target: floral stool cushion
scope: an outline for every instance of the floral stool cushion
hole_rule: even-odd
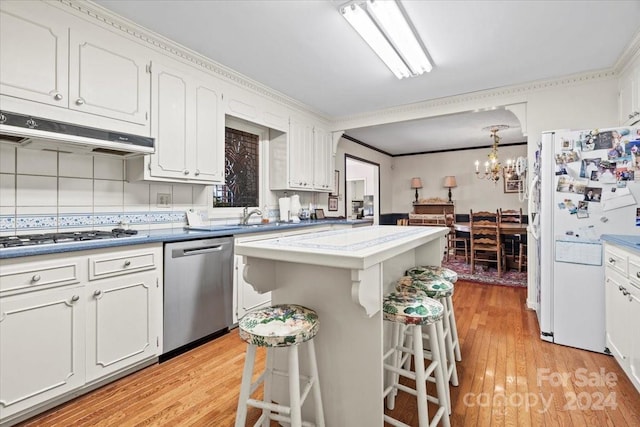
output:
[[[263,347],[281,347],[300,344],[313,338],[317,333],[319,326],[317,313],[310,309],[299,305],[287,304],[281,304],[255,310],[245,314],[239,321],[239,334],[242,339],[250,344]]]
[[[424,279],[425,278],[437,278],[439,277],[448,281],[454,284],[458,279],[458,273],[450,269],[444,267],[438,266],[417,266],[419,267],[414,267],[407,270],[406,275],[412,276]]]
[[[423,325],[433,323],[443,318],[444,307],[441,303],[428,297],[423,293],[408,294],[408,293],[391,292],[385,296],[383,303],[383,315],[385,320],[411,325]]]
[[[454,290],[454,285],[450,282],[439,277],[433,278],[418,278],[414,276],[402,276],[396,283],[396,291],[412,293],[413,290],[418,290],[424,292],[429,297],[438,299],[451,296]]]

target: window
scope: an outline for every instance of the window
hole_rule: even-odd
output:
[[[259,146],[260,136],[254,134],[226,127],[225,132],[225,175],[226,185],[214,185],[213,190],[213,207],[232,207],[259,206]]]

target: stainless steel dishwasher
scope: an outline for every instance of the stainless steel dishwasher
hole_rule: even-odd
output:
[[[164,314],[163,355],[168,353],[195,342],[216,333],[226,332],[232,324],[233,264],[233,237],[203,239],[164,244]]]

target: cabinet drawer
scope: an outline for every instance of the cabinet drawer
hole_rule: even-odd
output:
[[[628,276],[631,280],[636,286],[640,287],[640,257],[633,256],[629,256],[628,263]]]
[[[27,268],[13,269],[9,267],[3,267],[0,276],[0,292],[21,291],[25,291],[34,288],[40,289],[45,286],[59,286],[79,283],[79,273],[78,262],[68,262],[61,265],[51,266],[44,266],[37,268]]]
[[[102,257],[95,256],[89,259],[89,280],[94,280],[117,275],[127,274],[135,272],[153,269],[157,268],[158,260],[156,254],[152,251],[146,251],[148,252],[122,253],[116,255],[112,254]]]
[[[624,252],[620,251],[613,247],[607,246],[605,250],[605,264],[607,267],[619,272],[626,277],[628,269],[627,264],[627,256]]]

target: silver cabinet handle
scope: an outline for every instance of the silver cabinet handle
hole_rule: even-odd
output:
[[[5,123],[7,119],[5,115],[1,113],[0,114],[0,124],[1,124]]]
[[[126,260],[124,263],[124,267],[129,267],[131,265],[131,261],[130,260]]]
[[[622,291],[625,289],[622,285],[619,285],[619,290]]]
[[[38,127],[38,125],[36,121],[31,118],[26,121],[27,128],[28,126],[30,129],[34,129],[34,128]]]
[[[57,92],[55,94],[54,92],[53,98],[58,101],[62,100],[63,99],[63,95],[61,93]]]
[[[609,263],[614,264],[615,264],[616,260],[613,258],[609,258]]]
[[[189,170],[184,170],[184,175],[189,175],[190,174]]]
[[[94,291],[94,296],[98,297],[99,296],[103,293],[102,292],[101,290],[98,290]]]
[[[71,299],[72,302],[77,302],[79,300],[79,296],[78,295],[74,295]]]
[[[79,98],[75,101],[76,105],[83,105],[85,102],[86,101],[82,98]]]
[[[37,282],[41,280],[41,276],[38,274],[37,274],[32,277],[32,282]]]
[[[639,270],[636,274],[636,277],[639,278],[640,278],[640,272]]]
[[[200,173],[199,169],[196,169],[195,174],[195,176],[199,176],[200,174]]]

